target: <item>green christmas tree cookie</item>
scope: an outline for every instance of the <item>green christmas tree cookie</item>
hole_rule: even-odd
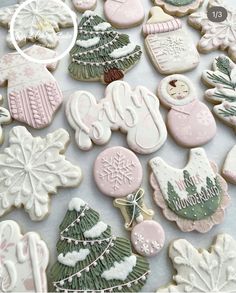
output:
[[[92,11],[86,11],[83,16],[78,29],[78,34],[76,43],[70,52],[72,60],[72,62],[69,66],[69,71],[72,77],[78,80],[89,81],[101,81],[107,84],[123,78],[125,72],[135,65],[139,61],[142,52],[140,46],[130,43],[128,35],[119,33],[115,31],[110,24],[106,22]]]
[[[57,244],[58,260],[54,265],[51,271],[53,290],[57,292],[74,293],[84,292],[88,293],[97,292],[139,292],[145,283],[149,272],[149,264],[145,259],[132,253],[129,240],[122,238],[112,236],[110,226],[99,220],[99,214],[88,206],[84,201],[79,198],[74,198],[70,201],[67,213],[60,227],[60,238]]]

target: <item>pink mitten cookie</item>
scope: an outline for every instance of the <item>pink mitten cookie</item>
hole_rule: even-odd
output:
[[[40,239],[39,235],[33,232],[26,233],[25,236],[21,234],[19,226],[16,222],[7,220],[0,223],[0,258],[1,262],[0,265],[1,271],[0,284],[1,292],[19,292],[42,293],[48,292],[47,287],[47,282],[46,271],[49,260],[49,251],[44,241]]]
[[[212,139],[216,133],[216,123],[214,118],[208,107],[197,99],[197,95],[195,87],[191,81],[185,76],[176,74],[164,78],[159,85],[158,90],[158,96],[161,101],[166,107],[170,108],[167,118],[167,126],[172,136],[178,144],[187,147],[194,147],[203,145]]]
[[[57,63],[49,64],[42,64],[30,62],[23,57],[17,52],[15,53],[9,53],[3,56],[0,60],[0,86],[5,86],[7,81],[8,91],[8,102],[12,118],[28,125],[34,128],[38,129],[46,127],[50,124],[63,99],[62,93],[57,82],[53,76],[48,70],[52,71],[56,69]],[[40,46],[35,45],[23,51],[28,55],[34,58],[43,59],[49,59],[54,58],[56,53],[53,51]]]
[[[97,0],[72,0],[73,4],[75,7],[79,12],[83,12],[87,10],[93,10],[95,9],[97,4]]]
[[[154,191],[154,199],[157,205],[161,207],[166,218],[177,223],[178,227],[184,232],[189,232],[195,230],[202,233],[208,232],[213,226],[222,222],[224,218],[224,212],[229,202],[229,196],[227,192],[227,184],[223,178],[217,173],[217,168],[215,164],[209,162],[204,149],[200,148],[190,149],[190,156],[187,165],[182,169],[178,169],[170,166],[164,162],[161,158],[157,157],[153,159],[149,162],[152,170],[150,181]]]
[[[140,24],[143,20],[145,15],[143,5],[141,1],[142,0],[105,0],[104,9],[105,15],[108,20],[114,27],[122,29],[123,28],[128,28],[136,26]]]
[[[124,228],[131,231],[131,241],[136,251],[140,254],[146,256],[154,256],[161,250],[164,245],[165,238],[165,234],[161,226],[156,222],[152,220],[154,213],[152,210],[148,209],[143,200],[144,194],[144,190],[140,188],[142,181],[142,167],[136,155],[126,148],[120,147],[114,147],[106,149],[97,158],[94,165],[94,178],[97,185],[101,192],[110,197],[116,198],[113,202],[114,206],[120,209],[125,221]]]
[[[199,63],[199,54],[188,32],[183,28],[181,20],[167,14],[159,7],[153,7],[150,11],[150,17],[146,24],[143,27],[143,32],[145,39],[145,44],[147,51],[154,66],[161,74],[169,74],[180,73],[194,69]]]

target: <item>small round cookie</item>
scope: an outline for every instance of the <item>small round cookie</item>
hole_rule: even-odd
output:
[[[72,0],[74,7],[80,12],[85,12],[87,10],[93,10],[95,9],[97,4],[97,0]]]
[[[122,29],[125,28],[129,28],[137,26],[143,21],[145,14],[144,10],[143,5],[140,0],[106,0],[104,6],[104,11],[105,15],[108,20],[114,27]]]
[[[134,227],[131,233],[131,241],[135,249],[140,255],[147,256],[153,256],[157,254],[163,248],[165,240],[165,233],[161,225],[155,221],[151,220],[146,220],[141,222],[135,226]]]
[[[133,192],[137,190],[140,186],[142,181],[143,175],[142,167],[140,162],[135,154],[131,151],[123,147],[111,147],[100,153],[96,160],[94,164],[94,178],[97,185],[101,192],[110,197],[118,198],[120,197],[124,197]]]

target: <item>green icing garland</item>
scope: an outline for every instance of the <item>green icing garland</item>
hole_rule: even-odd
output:
[[[188,195],[187,200],[180,201],[178,194],[175,190],[173,185],[168,181],[167,188],[168,199],[167,203],[169,207],[174,213],[183,218],[190,220],[194,220],[194,221],[203,219],[208,217],[215,213],[221,201],[221,187],[218,181],[217,177],[215,177],[213,182],[209,177],[206,178],[206,182],[205,187],[201,188],[200,196],[198,195],[196,198],[197,192],[197,188],[195,184],[191,179],[190,174],[185,169],[183,172],[184,180],[186,184],[186,191]],[[206,200],[201,200],[201,196]],[[198,202],[196,201],[198,197]]]
[[[188,5],[194,2],[196,0],[164,0],[165,2],[174,6],[183,6]]]
[[[57,289],[58,292],[76,293],[85,292],[101,292],[106,291],[107,288],[115,287],[112,292],[140,292],[146,281],[149,268],[148,262],[142,257],[136,255],[136,265],[124,281],[115,279],[107,280],[101,277],[102,273],[114,266],[114,262],[120,262],[124,260],[124,258],[133,255],[131,248],[130,241],[127,239],[118,237],[116,238],[111,235],[111,230],[110,225],[98,238],[85,238],[83,233],[89,230],[99,222],[99,214],[90,208],[84,211],[82,207],[80,212],[68,210],[62,223],[60,226],[61,236],[57,244],[57,252],[64,255],[69,252],[76,251],[78,252],[81,249],[89,249],[90,251],[89,255],[82,261],[78,261],[74,267],[67,266],[57,261],[52,268],[51,272],[52,288],[53,293]],[[79,277],[75,276],[68,281],[68,277],[75,274],[80,271],[89,267],[88,271],[84,270]],[[96,265],[91,265],[96,260],[97,258]],[[69,226],[70,226],[69,230],[64,230]],[[109,244],[112,239],[112,245]],[[68,239],[72,239],[68,243]],[[109,253],[105,252],[109,249]],[[99,258],[103,255],[103,259]],[[129,286],[125,285],[129,282]],[[79,222],[76,221],[79,217]],[[83,217],[80,216],[84,213]],[[70,224],[74,223],[71,227]],[[77,239],[78,243],[75,242]],[[95,243],[90,242],[91,240]],[[64,281],[60,284],[63,279]]]

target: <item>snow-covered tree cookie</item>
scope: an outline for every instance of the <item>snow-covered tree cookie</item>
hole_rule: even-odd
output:
[[[60,227],[60,238],[57,244],[58,258],[51,271],[51,278],[53,282],[53,290],[59,292],[77,293],[100,292],[139,292],[145,283],[149,273],[149,266],[147,261],[143,258],[132,253],[128,239],[115,237],[111,233],[111,227],[100,220],[99,214],[88,206],[81,198],[73,198],[69,204],[68,210]]]
[[[204,0],[154,0],[154,3],[157,5],[162,7],[167,13],[172,15],[181,17],[189,14],[194,12],[195,11],[200,7]]]
[[[72,0],[72,2],[75,7],[79,12],[83,12],[87,10],[93,10],[95,9],[97,4],[97,0]]]
[[[158,87],[158,97],[164,105],[170,109],[167,116],[167,126],[170,133],[177,143],[186,147],[193,147],[200,146],[210,141],[216,135],[216,123],[214,118],[208,107],[203,103],[198,100],[196,88],[190,79],[183,75],[175,74],[162,79]]]
[[[143,32],[145,39],[145,43],[147,51],[150,57],[151,61],[157,70],[162,74],[169,74],[180,73],[191,70],[196,67],[199,63],[199,54],[190,36],[187,32],[182,26],[181,20],[167,14],[159,7],[153,7],[150,11],[150,17],[146,24],[143,27]]]
[[[186,166],[181,169],[175,168],[170,166],[159,157],[152,159],[149,163],[152,170],[150,182],[154,190],[154,199],[157,205],[161,207],[166,218],[171,221],[175,221],[178,227],[184,232],[189,232],[195,230],[202,233],[208,232],[213,226],[222,222],[224,218],[224,212],[229,202],[229,196],[227,192],[227,184],[223,178],[217,173],[217,166],[209,161],[203,148],[196,148],[190,150],[189,160]]]
[[[14,27],[15,37],[17,43],[19,47],[25,46],[29,41],[34,42],[36,41],[48,48],[55,48],[58,43],[58,37],[57,32],[62,28],[73,27],[73,22],[71,16],[65,9],[61,4],[61,0],[54,0],[50,1],[46,0],[32,0],[32,2],[21,9],[16,19]],[[17,3],[16,5],[0,8],[0,25],[6,26],[8,28],[10,27],[11,19],[19,5]],[[10,32],[7,37],[7,43],[10,48],[15,49],[11,39]]]
[[[220,6],[224,7],[227,11],[227,17],[224,21],[218,22],[213,22],[208,18],[207,11],[203,12],[196,12],[190,15],[188,19],[189,24],[195,28],[201,31],[202,36],[198,44],[199,51],[203,53],[207,53],[218,49],[227,51],[230,57],[235,61],[236,59],[236,45],[235,47],[236,39],[236,11],[235,7],[229,7],[226,2],[228,1],[220,0],[210,0],[208,7],[210,8],[216,6]]]
[[[203,73],[202,77],[204,82],[210,87],[214,87],[215,88],[208,89],[205,93],[205,98],[214,104],[218,104],[213,107],[213,110],[217,117],[227,124],[232,127],[236,130],[236,76],[236,65],[231,59],[224,55],[215,58],[213,62],[213,70],[207,70]]]
[[[163,248],[165,240],[165,234],[163,229],[160,224],[153,220],[154,212],[145,205],[143,197],[144,197],[144,190],[140,188],[143,177],[143,173],[141,164],[135,154],[131,151],[122,147],[111,147],[99,154],[94,164],[94,178],[97,185],[101,192],[106,195],[115,199],[113,203],[115,207],[119,208],[125,220],[125,229],[130,230],[131,232],[131,241],[136,251],[140,254],[146,256],[154,256]]]
[[[115,27],[120,29],[134,27],[138,25],[143,21],[145,14],[142,2],[141,0],[105,0],[104,7],[104,12],[106,17],[111,24]]]
[[[29,232],[24,235],[21,234],[19,226],[15,221],[0,221],[0,292],[13,292],[48,293],[46,271],[49,259],[49,252],[44,241],[40,239],[39,235],[33,232]]]
[[[78,34],[76,43],[70,52],[72,60],[72,62],[69,66],[70,75],[77,80],[90,81],[101,81],[104,83],[108,84],[116,80],[123,79],[125,72],[132,68],[141,58],[141,47],[130,42],[128,35],[116,32],[109,23],[91,11],[86,11],[83,15],[78,30]]]
[[[112,131],[120,130],[127,134],[127,142],[130,148],[136,152],[143,154],[148,154],[157,151],[165,143],[167,136],[166,128],[159,110],[159,99],[145,87],[137,86],[133,91],[128,83],[121,81],[117,81],[108,85],[105,92],[105,98],[97,102],[95,98],[91,93],[83,91],[77,91],[69,98],[66,107],[66,116],[70,124],[75,131],[75,137],[78,147],[83,150],[88,150],[92,148],[93,144],[102,145],[106,144],[111,138]]]
[[[204,249],[197,249],[184,239],[176,240],[170,245],[169,254],[176,272],[171,283],[163,288],[158,289],[157,293],[165,293],[169,292],[178,293],[186,292],[193,293],[199,292],[208,293],[210,292],[225,293],[235,292],[236,288],[236,242],[229,234],[219,234],[212,246],[208,250]]]
[[[16,126],[9,133],[9,145],[0,155],[0,216],[11,210],[13,206],[18,208],[24,206],[26,212],[28,212],[31,219],[35,221],[42,220],[48,212],[50,200],[48,195],[57,193],[57,187],[75,187],[81,182],[81,172],[80,168],[73,165],[65,159],[64,153],[69,140],[69,134],[63,129],[59,129],[43,138],[39,137],[33,137],[24,126]]]

